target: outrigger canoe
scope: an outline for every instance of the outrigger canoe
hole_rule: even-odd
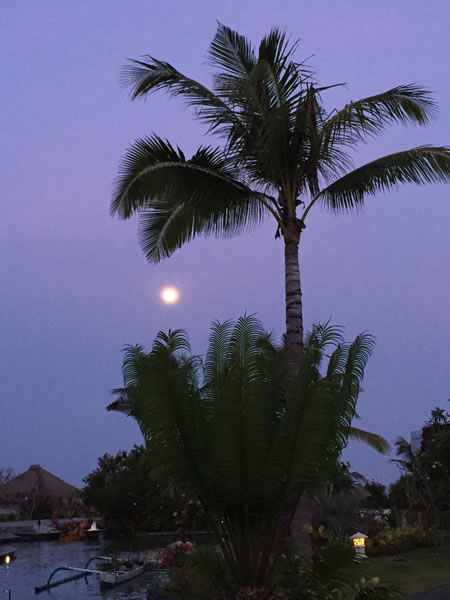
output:
[[[144,564],[133,564],[130,568],[125,570],[109,571],[104,571],[100,573],[100,581],[101,585],[105,587],[109,587],[114,586],[132,579],[141,575],[144,571]]]
[[[101,587],[111,587],[139,576],[143,573],[145,566],[145,562],[126,562],[116,570],[106,571],[88,568],[92,561],[99,560],[112,561],[112,557],[102,556],[94,556],[88,560],[84,568],[64,566],[56,568],[49,577],[46,584],[35,588],[35,593],[39,593],[74,580],[94,574],[99,576]],[[54,575],[61,571],[68,571],[74,574],[56,581],[52,581]]]

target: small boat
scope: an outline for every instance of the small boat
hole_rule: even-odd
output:
[[[100,538],[101,532],[101,531],[97,526],[96,522],[94,521],[89,529],[84,529],[84,533],[88,541],[96,541]]]
[[[103,587],[109,587],[117,585],[124,582],[128,581],[137,577],[143,573],[145,565],[135,563],[131,564],[129,568],[121,569],[114,571],[103,571],[100,575],[100,582]]]

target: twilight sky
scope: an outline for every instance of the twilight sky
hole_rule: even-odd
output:
[[[181,327],[189,331],[194,352],[204,352],[211,321],[254,312],[280,337],[284,327],[283,249],[271,222],[235,240],[198,239],[158,266],[147,265],[136,240],[137,221],[120,222],[108,216],[111,191],[120,157],[133,139],[155,132],[180,144],[187,153],[206,141],[203,129],[180,102],[159,94],[133,104],[119,84],[119,73],[126,60],[150,53],[209,85],[212,74],[204,59],[218,20],[257,41],[274,25],[286,27],[293,36],[302,38],[297,57],[309,57],[321,84],[348,83],[324,97],[330,108],[401,84],[417,82],[433,90],[441,111],[430,127],[393,128],[355,153],[356,165],[383,154],[423,144],[450,145],[450,3],[446,0],[396,2],[344,0],[227,0],[104,0],[69,2],[54,0],[16,0],[2,3],[0,10],[1,110],[0,329],[2,388],[0,395],[0,466],[13,467],[17,474],[36,462],[75,485],[95,466],[98,455],[129,448],[141,439],[134,421],[105,411],[110,389],[121,385],[121,348],[128,343],[150,344],[158,330]],[[329,318],[345,327],[348,338],[365,329],[377,336],[377,349],[369,364],[358,408],[362,418],[358,425],[384,435],[391,442],[421,425],[434,405],[449,409],[450,388],[450,186],[408,187],[369,200],[361,215],[335,217],[316,207],[304,232],[301,257],[306,325]],[[386,483],[398,475],[388,459],[357,443],[345,452],[355,469]],[[171,308],[161,304],[157,295],[165,282],[179,286],[182,300]]]

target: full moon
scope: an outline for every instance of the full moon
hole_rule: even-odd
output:
[[[167,304],[175,304],[179,299],[179,292],[176,288],[172,286],[168,286],[168,287],[163,288],[160,293],[160,297],[163,302]]]

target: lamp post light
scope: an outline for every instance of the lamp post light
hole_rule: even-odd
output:
[[[352,542],[355,550],[355,555],[358,557],[366,557],[365,548],[365,542],[368,536],[360,532],[357,532],[349,538],[353,541]]]
[[[4,564],[7,566],[9,565],[11,561],[15,560],[15,548],[1,548],[0,546],[0,565]]]

